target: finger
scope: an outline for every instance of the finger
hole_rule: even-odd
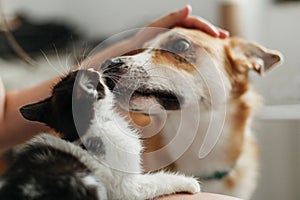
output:
[[[156,27],[167,28],[171,28],[175,26],[177,24],[185,20],[189,15],[191,11],[191,7],[190,5],[186,5],[185,7],[177,11],[175,11],[161,18],[156,20],[148,25],[148,27]]]
[[[225,30],[221,28],[218,28],[220,35],[219,37],[224,39],[225,38],[229,37],[230,35],[229,31]]]
[[[198,29],[203,31],[209,34],[214,37],[220,37],[220,31],[212,24],[206,20],[198,17],[192,16],[188,17],[179,25],[185,26],[183,27]]]

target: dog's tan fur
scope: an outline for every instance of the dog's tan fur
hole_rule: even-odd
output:
[[[145,44],[145,48],[152,48],[146,52],[141,52],[135,55],[120,57],[126,64],[134,69],[138,65],[140,68],[141,64],[136,64],[136,60],[143,60],[138,57],[147,54],[148,61],[141,66],[149,69],[164,68],[171,68],[179,73],[188,80],[193,79],[190,86],[197,90],[197,87],[201,87],[202,82],[198,80],[200,71],[204,76],[209,68],[205,65],[215,65],[210,67],[216,67],[222,74],[225,87],[225,92],[224,103],[226,107],[226,115],[223,129],[217,143],[212,150],[205,158],[199,159],[197,153],[204,139],[205,132],[208,128],[205,119],[205,115],[212,113],[203,102],[199,99],[201,110],[204,115],[203,124],[199,126],[196,137],[190,146],[181,157],[174,162],[170,163],[169,169],[195,175],[199,177],[212,174],[216,171],[231,169],[230,173],[220,180],[211,180],[202,182],[203,191],[216,192],[248,199],[255,188],[258,169],[258,151],[254,136],[251,130],[251,122],[254,114],[260,104],[260,97],[254,91],[251,86],[248,74],[250,70],[256,71],[260,74],[262,74],[276,63],[280,61],[281,57],[279,53],[274,51],[268,50],[257,44],[253,43],[237,38],[220,39],[212,37],[200,31],[181,28],[176,28],[172,31],[179,34],[165,33]],[[149,138],[145,139],[145,152],[152,152],[162,148],[167,144],[172,141],[177,124],[180,119],[176,120],[176,111],[170,111],[166,123],[166,128],[164,128],[157,134]],[[178,37],[186,38],[191,42],[193,49],[186,53],[175,55],[160,49],[168,42]],[[167,159],[172,153],[173,149],[172,148],[156,157],[145,158],[145,168],[148,170],[156,170],[154,163]],[[140,114],[131,114],[131,119],[140,126],[147,126],[151,121],[150,117]],[[208,102],[208,103],[218,116],[218,105],[215,107]],[[204,88],[200,95],[206,97],[208,92]],[[165,76],[162,70],[149,75],[155,76],[155,73]],[[166,78],[176,78],[176,75],[170,77],[166,76]],[[206,73],[214,77],[214,73]],[[185,130],[187,134],[191,130]],[[133,105],[137,106],[138,102]],[[166,87],[162,83],[162,87]]]

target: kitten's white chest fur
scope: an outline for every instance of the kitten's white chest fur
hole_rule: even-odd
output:
[[[100,117],[95,119],[95,121],[86,134],[83,138],[83,145],[85,140],[91,136],[101,137],[103,144],[104,151],[104,155],[95,155],[99,160],[101,162],[111,168],[120,171],[128,173],[141,173],[141,160],[140,155],[142,150],[142,146],[137,132],[128,127],[128,125],[123,118],[117,115],[118,114],[114,114],[109,118],[105,118],[103,122],[99,121],[104,119]]]
[[[92,121],[90,127],[87,132],[82,138],[83,145],[87,141],[89,137],[100,137],[103,144],[104,151],[100,151],[104,154],[96,154],[92,155],[103,164],[97,170],[96,174],[101,177],[101,181],[105,184],[109,199],[120,199],[124,200],[143,199],[151,199],[162,195],[175,193],[181,191],[193,193],[201,191],[198,183],[194,178],[162,172],[150,174],[142,174],[141,163],[141,157],[142,145],[137,131],[129,127],[128,122],[122,117],[114,111],[113,106],[114,100],[113,95],[105,85],[105,98],[94,104],[95,112],[95,117]]]

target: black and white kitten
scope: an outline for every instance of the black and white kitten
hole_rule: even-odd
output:
[[[152,199],[158,196],[180,192],[186,192],[195,193],[200,191],[200,186],[194,178],[162,172],[150,174],[142,174],[140,153],[141,155],[142,147],[137,132],[131,129],[126,121],[113,110],[113,95],[103,82],[99,73],[93,70],[80,70],[71,73],[54,87],[52,96],[40,102],[22,107],[21,112],[24,117],[29,120],[42,122],[60,132],[66,140],[74,141],[80,137],[82,145],[86,150],[64,140],[45,134],[36,137],[28,143],[18,148],[16,160],[0,181],[0,199],[10,199],[14,200],[25,199],[30,200],[91,199],[119,199],[123,200],[144,199]]]

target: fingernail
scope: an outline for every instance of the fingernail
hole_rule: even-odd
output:
[[[227,36],[231,35],[230,34],[230,32],[225,30],[224,29],[224,34]]]
[[[218,37],[225,38],[226,38],[230,36],[230,35],[229,31],[223,30],[221,31],[220,32],[220,36]]]
[[[219,37],[220,35],[220,34],[219,30],[215,27],[214,26],[212,27],[211,28],[215,35],[215,37]]]

